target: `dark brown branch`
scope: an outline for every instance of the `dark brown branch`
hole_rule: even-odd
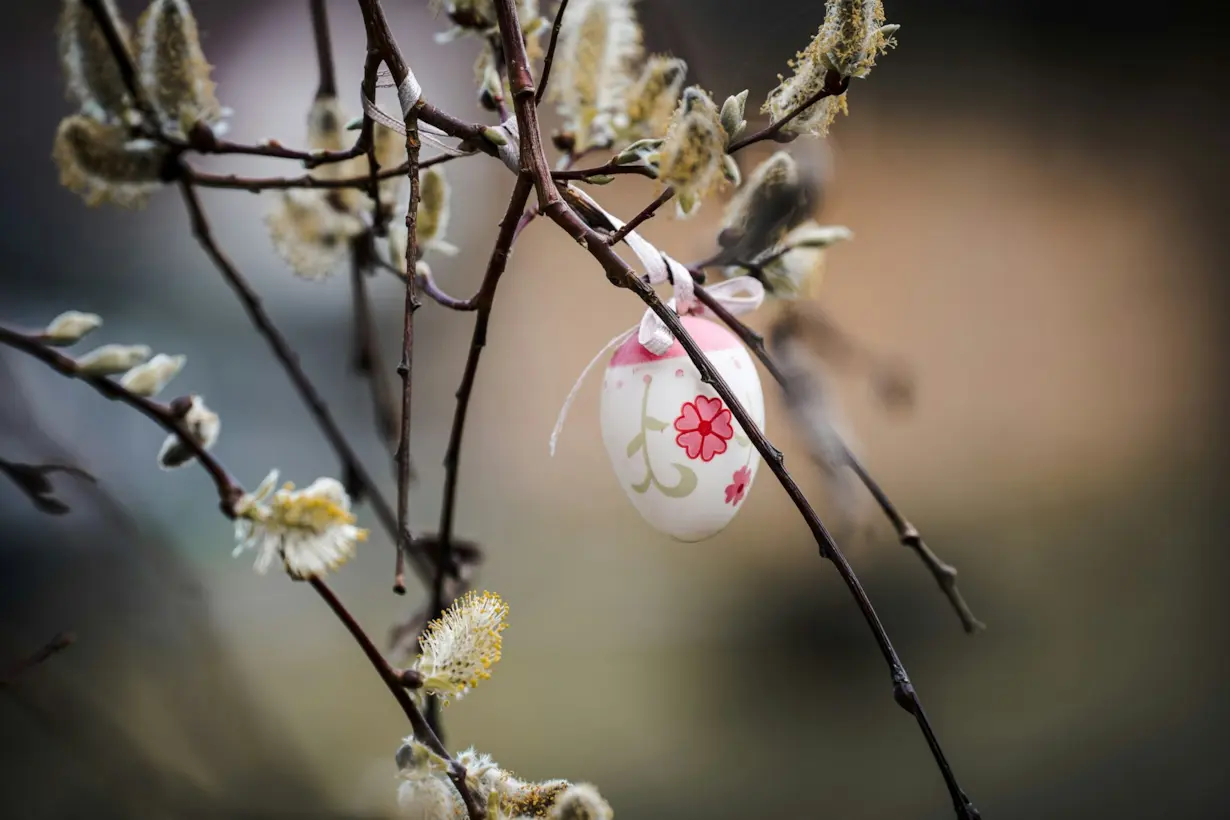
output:
[[[627,175],[637,175],[655,179],[655,174],[653,170],[644,165],[619,165],[612,160],[601,165],[588,168],[556,170],[550,173],[555,181],[585,181],[593,177]]]
[[[948,599],[967,633],[973,633],[986,627],[974,615],[963,598],[956,584],[957,570],[943,561],[926,545],[917,529],[903,516],[848,446],[842,443],[843,457],[849,467],[869,491],[896,532],[901,544],[915,551]],[[697,287],[695,291],[698,300],[734,332],[753,353],[779,385],[785,383],[784,375],[767,351],[763,337],[737,318],[703,287]]]
[[[459,299],[444,292],[436,282],[430,272],[418,273],[419,285],[425,294],[442,306],[457,311],[466,312],[478,310],[478,294],[467,299]],[[398,271],[399,276],[405,276]]]
[[[432,618],[440,615],[450,602],[445,599],[445,567],[451,563],[453,530],[456,506],[462,439],[480,358],[487,341],[488,327],[496,290],[507,263],[521,221],[521,217],[533,188],[532,180],[527,173],[519,175],[500,226],[484,277],[476,298],[478,311],[470,347],[461,382],[456,393],[457,402],[444,462],[445,478],[438,537],[443,559],[438,563],[432,591]]]
[[[309,582],[351,634],[381,678],[409,720],[415,737],[449,764],[449,776],[462,798],[470,818],[480,820],[485,816],[485,807],[480,807],[475,800],[466,780],[466,769],[452,757],[429,724],[406,689],[406,681],[401,672],[390,665],[364,631],[361,626],[323,580],[313,577]]]
[[[0,343],[39,359],[61,375],[82,381],[107,398],[126,404],[149,418],[171,434],[178,436],[183,445],[194,455],[213,480],[218,492],[221,509],[227,517],[234,518],[234,504],[242,494],[242,489],[222,466],[182,424],[181,414],[174,408],[133,393],[119,383],[108,378],[83,374],[75,360],[44,344],[36,334],[25,334],[0,325]]]
[[[12,686],[19,677],[31,669],[45,662],[58,653],[63,651],[76,642],[77,638],[73,632],[62,632],[53,637],[50,641],[34,653],[16,664],[0,677],[0,688],[7,688]]]
[[[319,71],[319,82],[316,97],[320,98],[337,96],[337,84],[332,52],[330,30],[325,0],[309,0],[310,12]]]
[[[403,384],[401,407],[400,427],[396,452],[398,532],[407,551],[412,541],[408,525],[409,489],[411,478],[410,433],[411,429],[414,314],[421,305],[417,295],[417,278],[413,273],[416,269],[419,252],[417,234],[417,212],[420,198],[419,159],[420,145],[416,116],[413,109],[404,115],[410,196],[404,223],[407,229],[406,266],[405,293],[402,350],[402,356],[397,369]],[[395,591],[404,592],[405,587],[399,549],[394,586]],[[445,561],[437,561],[437,577],[445,572]],[[391,68],[389,48],[384,50],[383,59]]]
[[[234,174],[224,175],[209,174],[193,170],[194,182],[200,187],[243,190],[254,193],[270,190],[283,190],[299,188],[316,189],[336,189],[369,188],[372,182],[371,174],[338,179],[322,179],[309,174],[296,177],[242,177]],[[379,170],[374,178],[379,181],[406,176],[409,166],[407,161],[393,167]],[[475,152],[461,154],[441,154],[419,162],[420,170],[462,157],[473,156]]]
[[[675,193],[674,188],[668,186],[654,200],[620,228],[610,235],[606,240],[607,245],[616,245],[630,233],[654,216],[658,209],[672,199]]]
[[[266,312],[260,298],[217,244],[190,176],[186,170],[180,181],[181,192],[188,210],[194,235],[241,303],[254,327],[269,345],[327,440],[342,461],[344,474],[355,480],[368,500],[382,525],[400,547],[399,552],[410,549],[400,539],[396,516],[380,494],[378,487],[349,443],[324,401],[300,365],[298,357]],[[425,581],[429,576],[426,562],[420,555],[416,567]]]
[[[705,382],[714,387],[797,507],[815,537],[821,553],[834,564],[868,624],[888,666],[896,702],[915,717],[942,774],[959,818],[971,820],[980,816],[961,789],[925,715],[921,702],[869,599],[845,557],[786,468],[780,451],[770,443],[671,309],[662,302],[651,287],[624,262],[593,228],[586,224],[561,197],[550,174],[533,104],[534,92],[514,0],[495,0],[517,110],[523,166],[534,176],[541,209],[598,260],[612,283],[633,290],[678,339]]]
[[[70,512],[69,506],[55,495],[54,487],[48,476],[57,472],[72,475],[94,484],[97,480],[88,472],[75,466],[64,464],[31,464],[15,462],[0,458],[0,473],[10,479],[20,491],[24,493],[39,511],[51,515],[62,515]]]
[[[380,438],[391,448],[396,445],[398,425],[396,406],[383,362],[367,280],[371,273],[375,252],[372,235],[366,232],[351,242],[351,282],[353,302],[354,338],[354,369],[369,382],[376,430]]]
[[[557,9],[547,50],[545,55],[537,90],[535,96],[535,105],[541,104],[546,92],[558,40],[562,26],[565,11],[569,0],[561,0]]]

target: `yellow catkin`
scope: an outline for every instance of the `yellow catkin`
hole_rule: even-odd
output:
[[[67,85],[68,96],[82,107],[83,112],[96,119],[104,121],[119,121],[129,106],[130,98],[113,54],[93,13],[79,0],[65,0],[58,25],[60,57]],[[104,8],[113,21],[126,48],[131,49],[131,36],[115,5],[114,0],[103,0]]]
[[[73,115],[62,120],[56,134],[52,155],[59,169],[61,184],[81,196],[89,206],[94,206],[107,202],[126,207],[136,207],[144,204],[150,194],[161,185],[160,176],[166,160],[166,151],[162,146],[148,141],[130,142],[123,126],[105,124],[85,115]]]
[[[141,82],[150,94],[167,127],[186,133],[197,123],[209,125],[221,120],[221,108],[215,96],[215,85],[210,76],[212,68],[206,60],[201,46],[197,24],[187,0],[153,0],[138,22],[138,65]]]

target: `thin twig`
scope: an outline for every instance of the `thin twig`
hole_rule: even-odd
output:
[[[467,299],[459,299],[444,292],[436,282],[429,271],[424,271],[417,274],[419,286],[426,295],[439,304],[449,309],[462,312],[468,312],[477,310],[479,305],[478,294]],[[396,271],[400,278],[405,276],[400,271]]]
[[[112,379],[83,373],[74,359],[46,345],[37,334],[26,334],[0,325],[0,343],[25,353],[41,361],[63,376],[82,381],[107,398],[126,404],[152,420],[169,433],[177,436],[181,442],[198,460],[213,480],[218,492],[220,507],[227,517],[234,518],[234,504],[242,494],[242,489],[222,466],[182,424],[182,416],[175,408],[136,394]]]
[[[927,719],[916,692],[869,599],[845,557],[786,468],[780,451],[770,443],[681,322],[678,316],[660,300],[652,288],[624,262],[593,228],[586,224],[562,199],[550,174],[533,105],[534,90],[514,0],[495,0],[518,118],[523,166],[534,176],[541,209],[599,261],[613,284],[631,289],[659,317],[683,347],[703,379],[717,391],[801,513],[815,537],[821,554],[834,564],[871,629],[891,674],[895,702],[915,717],[942,774],[959,818],[971,820],[980,816],[961,789]]]
[[[585,181],[593,177],[628,175],[637,175],[655,179],[655,172],[647,166],[639,164],[633,165],[621,165],[612,160],[602,165],[579,169],[563,169],[550,172],[552,177],[555,181]]]
[[[414,313],[420,305],[417,294],[417,276],[410,274],[405,277],[405,298],[403,328],[402,357],[397,369],[403,383],[399,442],[396,455],[398,484],[397,522],[399,542],[408,546],[414,543],[407,526],[410,467],[410,436]],[[409,76],[409,68],[395,43],[379,0],[359,0],[365,25],[369,52],[379,55],[395,84],[400,84]],[[407,238],[406,271],[416,271],[418,257],[417,212],[419,197],[418,157],[421,145],[418,134],[418,112],[425,107],[421,100],[404,113],[410,197],[406,215]],[[401,553],[399,549],[394,589],[404,591],[401,562]]]
[[[893,527],[902,545],[914,550],[930,572],[948,599],[967,633],[973,633],[986,627],[974,615],[963,598],[956,584],[957,570],[943,561],[926,545],[917,529],[902,515],[844,441],[842,447],[844,460],[874,498]],[[784,375],[767,350],[763,337],[737,318],[704,288],[699,286],[694,290],[698,300],[734,332],[753,353],[779,385],[785,383]]]
[[[319,81],[316,98],[337,97],[337,85],[332,52],[330,30],[325,0],[309,0],[309,6],[319,71]]]
[[[558,40],[562,26],[565,11],[568,5],[568,0],[561,0],[557,9],[547,50],[545,55],[537,90],[535,96],[535,105],[541,104],[547,89]]]
[[[809,98],[793,109],[779,120],[760,130],[735,141],[728,146],[727,153],[733,153],[752,144],[775,138],[786,125],[805,112],[813,105],[826,98],[843,94],[847,90],[850,78],[841,76],[839,72],[831,70],[826,74],[824,86]]]
[[[532,178],[524,172],[519,177],[512,193],[476,299],[478,312],[470,347],[461,382],[456,393],[457,402],[444,461],[445,477],[438,537],[443,559],[438,563],[432,591],[432,617],[439,617],[451,602],[445,599],[445,567],[451,563],[452,543],[457,496],[461,446],[479,361],[487,340],[488,327],[496,290],[504,270],[521,223],[521,217],[533,188]]]
[[[38,666],[76,642],[77,638],[73,632],[61,632],[55,636],[47,643],[34,653],[20,661],[0,677],[0,688],[7,688],[12,686],[18,678],[32,668]]]
[[[630,233],[654,216],[658,209],[673,198],[675,191],[673,187],[667,187],[654,200],[620,228],[607,237],[606,244],[613,246],[619,243]]]
[[[407,550],[411,542],[408,520],[408,498],[411,475],[410,436],[412,404],[412,379],[414,324],[414,314],[420,306],[416,288],[417,276],[407,275],[405,282],[405,294],[402,351],[402,356],[397,369],[403,383],[400,425],[396,454],[397,472],[397,501],[399,534]],[[418,163],[420,145],[415,115],[412,109],[405,117],[410,197],[405,219],[407,231],[406,260],[406,271],[416,271],[418,254],[417,227],[417,212],[420,196],[420,185]],[[399,550],[394,589],[405,591]],[[437,576],[444,573],[444,561],[438,561]]]
[[[48,476],[57,473],[69,474],[92,483],[97,483],[95,477],[81,468],[66,464],[33,464],[14,462],[0,457],[0,473],[8,477],[39,511],[51,515],[64,515],[71,511],[69,505],[55,495],[55,489]]]
[[[351,634],[404,712],[410,723],[415,737],[449,764],[449,776],[461,796],[471,820],[481,820],[486,816],[485,807],[479,806],[466,782],[466,769],[452,757],[416,705],[408,692],[402,675],[390,665],[356,620],[323,580],[312,577],[309,582]]]
[[[322,398],[300,365],[298,356],[269,317],[259,297],[219,247],[214,237],[190,176],[186,175],[180,181],[180,188],[190,216],[194,235],[240,301],[253,325],[269,345],[327,440],[342,461],[344,474],[360,486],[382,525],[398,545],[398,553],[410,550],[410,545],[403,543],[395,514],[383,497],[377,484],[367,471]],[[424,581],[430,577],[426,560],[417,555],[416,567]]]
[[[371,174],[337,179],[322,179],[309,174],[295,177],[244,177],[232,174],[222,175],[204,173],[193,169],[194,182],[200,187],[244,190],[255,194],[270,190],[285,190],[298,188],[315,189],[340,189],[367,188],[372,184]],[[396,166],[378,171],[375,176],[376,180],[381,181],[405,176],[410,168],[407,161]],[[441,154],[419,162],[420,170],[459,158],[473,156],[477,151],[461,154]]]
[[[366,232],[352,240],[351,255],[351,282],[353,302],[354,338],[354,369],[369,382],[376,429],[381,439],[391,448],[396,446],[398,425],[396,406],[383,362],[375,319],[367,283],[373,265],[371,261],[375,253],[372,234]]]

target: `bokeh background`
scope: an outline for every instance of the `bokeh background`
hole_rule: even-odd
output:
[[[902,45],[850,93],[850,112],[827,141],[834,174],[821,220],[851,226],[857,240],[830,253],[823,302],[833,319],[868,346],[911,367],[919,389],[912,413],[888,413],[873,400],[863,373],[840,375],[843,410],[872,471],[941,555],[959,566],[964,593],[990,629],[966,637],[932,581],[865,499],[866,530],[849,551],[912,675],[959,777],[986,818],[1219,816],[1230,808],[1221,780],[1230,757],[1225,688],[1227,533],[1224,362],[1226,304],[1224,69],[1215,40],[1225,9],[1178,3],[897,0],[886,4]],[[914,723],[892,703],[887,673],[849,596],[766,470],[734,524],[713,540],[684,546],[650,530],[630,507],[611,474],[597,429],[597,379],[582,391],[554,460],[546,441],[570,384],[599,346],[642,313],[631,294],[611,289],[587,256],[545,224],[526,232],[501,287],[463,451],[458,533],[486,548],[479,585],[501,591],[513,608],[503,659],[492,680],[445,713],[450,746],[476,745],[523,776],[595,781],[624,818],[946,818],[952,810]],[[230,555],[231,535],[201,471],[159,472],[153,461],[163,435],[143,419],[9,351],[0,351],[0,457],[29,461],[69,460],[98,476],[98,486],[58,479],[70,516],[43,517],[10,484],[0,482],[0,668],[7,669],[64,628],[77,632],[78,644],[0,691],[0,813],[7,817],[390,816],[395,807],[393,752],[409,727],[353,645],[315,597],[282,577],[258,577]],[[269,352],[193,240],[175,191],[162,192],[145,211],[90,210],[58,185],[49,145],[65,104],[52,35],[58,3],[11,4],[2,30],[0,164],[0,321],[35,327],[69,306],[106,316],[98,340],[145,343],[189,359],[174,389],[202,393],[225,420],[217,455],[250,487],[275,465],[301,485],[338,467]],[[205,195],[218,237],[257,289],[391,498],[394,484],[363,380],[352,371],[349,281],[298,281],[270,250],[261,197],[229,191]],[[316,77],[305,1],[195,4],[235,139],[300,141]],[[639,6],[650,46],[688,59],[695,79],[721,97],[747,87],[758,102],[822,18],[821,3],[792,0],[648,0]],[[428,305],[417,315],[413,523],[430,530],[438,517],[444,448],[472,320]],[[438,278],[458,295],[475,289],[511,179],[479,157],[448,166],[458,203],[451,236],[464,252],[434,265]],[[475,119],[471,44],[436,45],[425,3],[387,1],[397,35],[433,101]],[[420,606],[423,593],[390,594],[391,547],[378,530],[335,587],[376,636]],[[708,253],[721,208],[711,204],[687,224],[661,218],[644,232],[682,260]],[[769,432],[826,516],[834,501],[789,428],[779,396],[769,388]],[[352,2],[330,4],[342,88],[358,87],[363,28]],[[396,358],[402,294],[392,278],[372,281],[386,360]],[[645,180],[622,180],[600,191],[608,208],[631,215],[654,195]],[[199,166],[251,173],[294,173],[287,162],[222,158]]]

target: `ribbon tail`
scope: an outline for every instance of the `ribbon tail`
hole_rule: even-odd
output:
[[[639,329],[635,327],[621,333],[610,340],[586,366],[574,383],[561,408],[549,440],[549,447],[550,457],[554,456],[559,438],[562,433],[567,415],[581,388],[584,381],[590,372],[604,357],[611,348],[623,342]]]

